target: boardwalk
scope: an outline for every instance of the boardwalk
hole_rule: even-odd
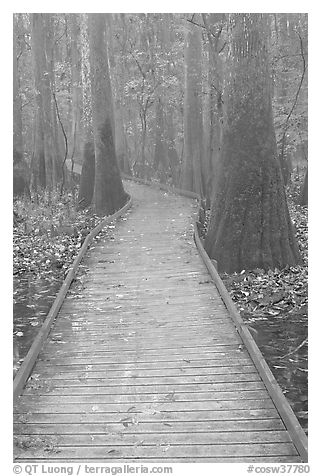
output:
[[[87,271],[79,284],[68,294],[55,324],[35,366],[32,376],[16,405],[15,430],[18,441],[16,461],[95,461],[241,462],[301,462],[300,457],[214,285],[193,243],[192,228],[194,201],[154,190],[142,185],[128,184],[127,188],[134,200],[133,209],[110,231],[108,236],[89,251],[84,261]]]

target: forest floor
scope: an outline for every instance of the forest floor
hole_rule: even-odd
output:
[[[41,277],[48,278],[58,275],[64,275],[72,262],[88,233],[100,222],[101,218],[87,211],[76,211],[76,200],[70,192],[62,197],[51,195],[51,197],[44,193],[37,201],[22,200],[16,200],[13,207],[16,217],[13,230],[13,276],[22,275],[28,272]]]
[[[49,195],[45,193],[36,199],[30,200],[20,199],[14,201],[13,252],[13,278],[14,284],[13,307],[14,358],[13,363],[15,375],[48,313],[53,302],[71,265],[87,235],[105,217],[99,217],[93,214],[91,210],[77,211],[77,199],[70,193],[66,193],[61,197],[57,194]],[[94,242],[99,241],[100,233],[94,238]],[[109,223],[108,228],[114,228],[113,223]]]

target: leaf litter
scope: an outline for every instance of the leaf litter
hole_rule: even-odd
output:
[[[14,327],[13,331],[15,342],[19,352],[19,359],[23,358],[27,353],[34,339],[52,304],[61,285],[89,232],[105,218],[93,214],[91,210],[77,211],[77,199],[70,193],[66,193],[61,197],[54,192],[50,196],[45,192],[38,201],[15,200],[13,207],[15,215],[13,230],[13,264],[14,286]],[[98,242],[102,235],[108,236],[110,228],[116,228],[113,222],[95,237],[94,242]],[[81,282],[78,277],[73,283],[72,291],[80,290]],[[79,272],[84,273],[86,268],[82,267]]]

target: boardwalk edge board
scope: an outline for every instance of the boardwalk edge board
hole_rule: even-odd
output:
[[[88,247],[94,238],[106,225],[126,212],[132,205],[132,198],[131,196],[123,207],[113,214],[107,217],[100,223],[88,234],[72,264],[55,299],[43,324],[32,344],[22,364],[17,373],[13,382],[13,400],[15,400],[21,393],[27,380],[30,375],[37,358],[48,335],[52,324],[60,309],[71,284],[78,269],[81,261]]]
[[[206,252],[198,232],[198,228],[195,219],[194,224],[194,241],[200,255],[214,283],[217,288],[224,303],[237,329],[239,334],[247,349],[279,413],[279,414],[285,425],[299,454],[304,462],[308,462],[308,440],[306,435],[268,365],[265,360],[249,330],[242,318],[218,273],[216,268]],[[155,182],[150,182],[146,180],[122,174],[122,177],[127,180],[131,180],[158,189],[195,199],[200,203],[201,197],[194,192],[183,190],[163,184]]]
[[[244,322],[217,271],[207,254],[204,248],[198,233],[197,226],[194,226],[194,237],[197,249],[223,300],[237,329],[239,334],[245,345],[279,413],[291,437],[293,442],[302,458],[304,462],[308,462],[308,442],[307,437],[282,391],[251,334],[248,328]]]

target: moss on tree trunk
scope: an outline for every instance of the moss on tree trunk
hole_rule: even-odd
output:
[[[225,99],[226,105],[217,188],[212,205],[209,227],[204,246],[210,257],[217,260],[220,271],[233,272],[245,269],[282,267],[296,264],[300,259],[297,245],[287,205],[281,167],[278,159],[272,113],[270,81],[267,53],[264,17],[258,14],[236,14],[232,38],[229,78]]]
[[[95,175],[95,152],[93,142],[86,142],[84,149],[83,159],[83,164],[81,172],[80,183],[78,198],[78,205],[79,209],[84,209],[90,206],[92,202],[94,189]]]
[[[95,176],[94,199],[95,209],[97,213],[104,213],[109,214],[114,212],[123,206],[127,200],[127,196],[123,188],[118,166],[115,150],[112,127],[110,120],[107,116],[105,122],[98,127],[95,136]]]
[[[113,104],[112,94],[107,56],[106,39],[106,25],[104,16],[100,14],[89,14],[89,31],[91,82],[93,121],[93,128],[95,155],[95,169],[94,204],[95,212],[100,215],[106,215],[111,214],[123,206],[128,198],[123,188],[115,150]]]

